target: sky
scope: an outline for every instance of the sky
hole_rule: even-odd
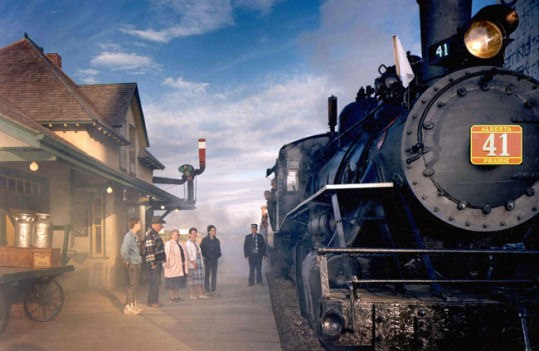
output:
[[[194,226],[203,232],[208,224],[215,224],[221,237],[248,233],[250,223],[259,223],[264,190],[269,189],[270,180],[265,178],[266,169],[273,166],[280,147],[297,139],[327,131],[327,98],[331,95],[338,96],[338,111],[352,101],[361,86],[373,84],[379,64],[393,65],[391,34],[398,35],[405,49],[420,56],[419,10],[415,0],[319,0],[172,0],[118,1],[102,0],[84,1],[62,0],[1,0],[0,5],[0,48],[22,39],[25,33],[48,53],[55,52],[62,56],[64,71],[78,84],[137,82],[150,141],[149,151],[166,166],[165,170],[153,172],[155,176],[179,178],[178,167],[187,162],[198,168],[197,138],[204,137],[207,141],[207,167],[196,183],[197,210],[167,215],[167,227],[186,228]],[[184,186],[165,185],[161,187],[180,198],[185,197]],[[473,12],[496,1],[473,0]]]

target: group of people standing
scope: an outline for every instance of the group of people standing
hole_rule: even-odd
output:
[[[220,240],[216,237],[217,230],[214,225],[207,225],[208,236],[204,237],[199,245],[197,240],[198,230],[193,227],[189,229],[189,238],[184,246],[179,242],[180,230],[174,229],[169,232],[171,239],[164,243],[159,233],[163,228],[164,220],[158,216],[154,216],[146,233],[142,253],[137,242],[137,233],[141,228],[140,218],[132,218],[128,220],[129,229],[124,238],[120,251],[126,267],[129,279],[129,286],[127,292],[124,313],[130,315],[139,314],[142,310],[136,301],[136,289],[140,281],[142,257],[148,266],[149,272],[149,288],[147,302],[148,307],[160,308],[163,304],[159,300],[159,290],[162,272],[165,278],[165,289],[170,291],[170,302],[180,302],[179,290],[189,287],[190,299],[206,299],[216,294],[218,260],[221,256]],[[257,232],[258,224],[251,224],[251,233],[246,235],[243,247],[245,257],[249,263],[249,273],[248,286],[256,284],[263,285],[262,272],[262,259],[266,257],[266,244],[263,236]]]
[[[190,299],[206,299],[216,294],[216,290],[218,259],[221,255],[220,241],[216,236],[217,228],[213,225],[207,225],[208,236],[204,237],[200,245],[197,243],[198,231],[195,227],[189,228],[189,238],[184,246],[179,241],[179,232],[176,228],[170,231],[170,239],[165,245],[159,234],[165,222],[160,216],[154,216],[150,227],[146,233],[143,250],[141,255],[137,241],[137,233],[141,228],[141,222],[139,218],[133,218],[129,220],[129,229],[124,238],[121,248],[121,255],[127,268],[129,283],[124,310],[124,314],[135,315],[143,310],[136,304],[135,293],[140,280],[142,256],[148,265],[149,271],[149,288],[147,302],[149,307],[159,308],[163,305],[159,301],[159,288],[161,281],[162,268],[164,269],[165,289],[170,291],[170,301],[180,303],[179,290],[185,288],[189,282]]]

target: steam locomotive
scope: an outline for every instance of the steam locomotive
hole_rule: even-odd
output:
[[[336,97],[328,98],[329,132],[300,139],[282,147],[275,165],[267,171],[267,176],[274,174],[271,193],[267,195],[270,222],[274,232],[276,270],[288,276],[295,282],[302,312],[323,344],[330,349],[356,348],[370,350],[507,350],[539,348],[538,301],[538,190],[539,150],[538,81],[521,73],[503,68],[505,47],[519,20],[516,10],[504,5],[488,5],[471,18],[471,1],[443,0],[419,0],[423,58],[406,54],[415,78],[405,88],[402,61],[394,66],[381,65],[373,87],[360,88],[355,101],[345,107],[337,118]]]

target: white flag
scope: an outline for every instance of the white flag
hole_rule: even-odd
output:
[[[410,64],[407,58],[406,53],[397,35],[393,34],[393,46],[396,65],[397,74],[401,80],[404,88],[406,88],[409,84],[414,78],[414,74]]]

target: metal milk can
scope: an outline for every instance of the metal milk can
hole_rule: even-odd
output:
[[[15,221],[15,247],[30,247],[31,245],[32,237],[34,229],[34,218],[32,215],[25,213],[19,213],[14,215]]]
[[[34,229],[34,233],[32,239],[32,247],[39,248],[51,248],[52,244],[52,239],[53,225],[50,219],[50,214],[44,213],[36,213],[37,221]]]

